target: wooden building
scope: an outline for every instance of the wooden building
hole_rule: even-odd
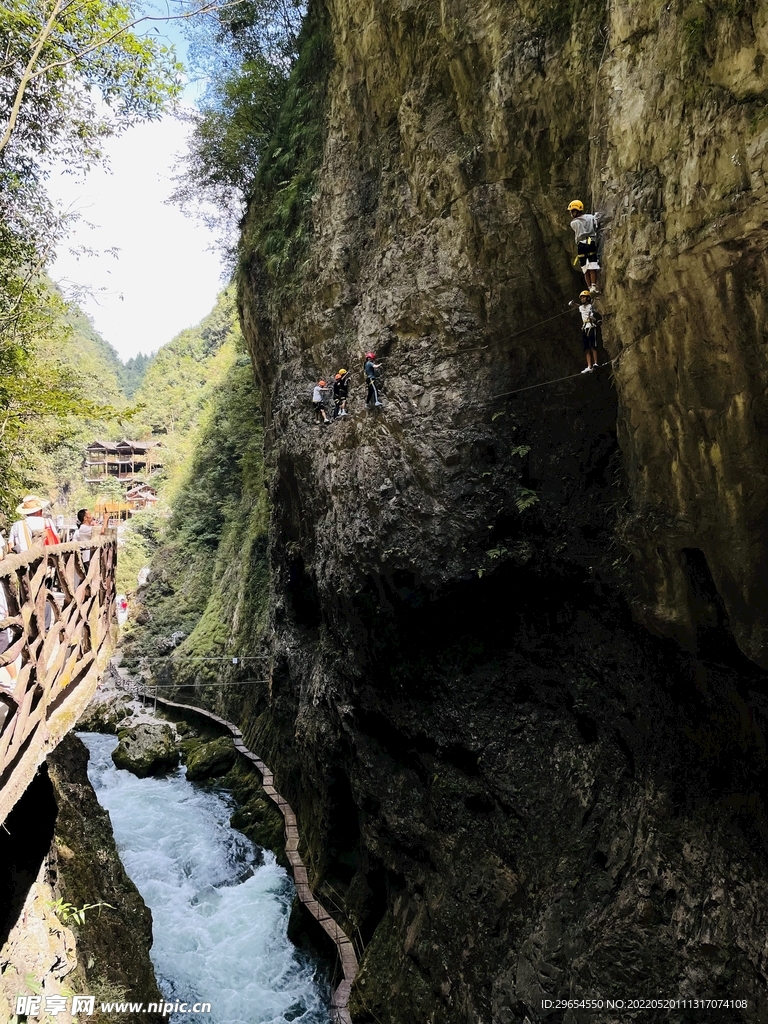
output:
[[[134,511],[153,507],[158,500],[156,490],[147,484],[139,484],[131,487],[126,491],[125,499]]]
[[[113,478],[126,483],[140,483],[157,470],[162,468],[162,453],[157,450],[162,447],[158,441],[140,441],[124,439],[116,442],[96,440],[87,446],[86,453],[85,478],[88,483],[98,483],[108,478]]]

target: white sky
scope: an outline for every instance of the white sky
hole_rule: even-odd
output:
[[[47,183],[50,195],[83,216],[51,269],[51,276],[66,287],[75,284],[90,289],[93,295],[78,302],[92,318],[96,328],[124,360],[141,352],[150,353],[173,338],[179,331],[200,321],[210,310],[222,285],[220,256],[208,249],[215,240],[207,229],[165,202],[173,189],[172,170],[177,155],[184,151],[188,126],[168,116],[157,122],[140,125],[108,143],[109,167],[91,171],[84,181],[62,173],[53,174]],[[73,256],[67,249],[83,245],[97,251],[97,255]],[[110,248],[119,248],[117,257],[103,253]]]

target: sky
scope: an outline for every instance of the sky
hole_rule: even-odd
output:
[[[49,194],[80,216],[49,272],[69,294],[74,287],[87,290],[77,300],[101,334],[125,361],[140,352],[152,353],[185,328],[198,323],[211,309],[223,285],[221,259],[212,249],[216,240],[208,229],[166,202],[173,189],[173,167],[178,155],[184,152],[188,125],[168,115],[159,121],[138,126],[107,142],[108,167],[92,170],[83,180],[67,174],[65,168],[56,168],[47,182]],[[173,32],[173,40],[183,60],[185,48],[180,33]],[[90,255],[71,251],[85,248],[95,251]]]

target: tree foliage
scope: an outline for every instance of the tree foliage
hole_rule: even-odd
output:
[[[105,420],[104,390],[95,401],[88,393],[87,379],[61,353],[75,330],[65,304],[43,275],[68,227],[68,219],[55,209],[45,193],[45,179],[54,158],[71,170],[85,170],[101,157],[103,140],[139,121],[158,117],[180,91],[179,66],[172,51],[154,38],[133,30],[141,12],[130,3],[107,0],[10,0],[0,8],[0,512],[14,504],[19,490],[42,477],[47,455],[68,437],[75,437],[89,419]]]
[[[0,350],[2,361],[0,375],[0,512],[8,513],[23,490],[38,489],[53,498],[59,490],[61,498],[79,484],[82,476],[83,444],[92,439],[94,432],[107,432],[125,403],[116,376],[117,355],[96,334],[83,314],[69,306],[51,283],[45,277],[31,283],[21,306],[24,310],[22,341],[8,341]]]
[[[52,156],[72,166],[88,166],[100,156],[100,141],[138,121],[159,117],[170,98],[179,94],[181,68],[172,50],[153,37],[132,30],[142,16],[137,5],[111,0],[53,0],[47,3],[30,0],[9,0],[0,10],[0,39],[4,56],[0,68],[0,148],[5,162],[26,177]]]
[[[300,32],[306,6],[303,0],[247,0],[190,24],[190,58],[193,66],[207,84],[198,110],[189,116],[193,126],[188,153],[180,165],[173,199],[183,207],[198,212],[203,199],[204,219],[223,236],[224,243],[233,249],[234,228],[241,217],[261,161],[274,136],[293,67],[298,57]]]
[[[152,356],[140,353],[136,356],[132,357],[122,364],[118,373],[119,380],[124,393],[127,398],[132,398],[141,385],[152,361]]]

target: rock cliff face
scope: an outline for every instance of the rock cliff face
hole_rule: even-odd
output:
[[[152,942],[152,915],[125,872],[116,849],[108,813],[100,807],[87,776],[88,753],[82,742],[71,733],[59,744],[7,820],[0,849],[3,876],[1,908],[3,944],[0,953],[0,1012],[3,1020],[15,1024],[17,996],[38,994],[43,999],[41,1013],[45,1017],[45,996],[64,996],[68,1007],[55,1015],[60,1024],[77,1024],[69,999],[72,994],[95,996],[95,1023],[109,1018],[99,1010],[100,1002],[161,1002],[149,952]],[[166,1018],[152,1012],[141,1016],[150,1024],[160,1024]],[[83,907],[88,907],[81,922],[72,915]]]
[[[356,1021],[478,1022],[613,1020],[612,1015],[543,1011],[545,997],[746,998],[729,1020],[759,1021],[768,1013],[763,917],[768,885],[765,813],[765,602],[768,459],[761,435],[766,413],[766,191],[768,10],[764,4],[503,2],[499,0],[326,0],[333,58],[328,80],[326,138],[306,262],[280,300],[258,259],[246,260],[239,290],[244,328],[264,397],[272,481],[272,668],[270,686],[250,706],[250,735],[280,772],[281,785],[299,812],[313,870],[332,884],[367,946],[352,1004]],[[577,195],[605,216],[604,342],[613,367],[523,392],[530,385],[577,374],[582,366],[576,313],[561,313],[580,289],[565,205]],[[311,425],[311,381],[353,364],[350,418],[325,429]],[[383,361],[383,410],[366,411],[359,366],[369,347]]]

